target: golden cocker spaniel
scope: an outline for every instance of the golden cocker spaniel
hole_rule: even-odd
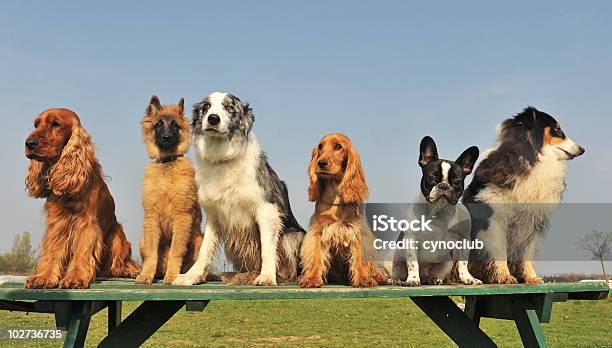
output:
[[[25,281],[25,288],[87,288],[96,277],[96,273],[111,277],[135,277],[140,270],[131,257],[131,249],[122,228],[115,216],[115,204],[103,177],[101,167],[96,158],[90,136],[82,127],[78,116],[71,109],[55,108],[42,112],[34,121],[34,130],[28,137],[25,143],[25,154],[31,160],[25,184],[30,197],[46,199],[45,208],[47,214],[46,231],[42,241],[40,257],[33,275]]]
[[[368,189],[359,155],[346,135],[337,133],[327,135],[321,139],[320,143],[313,149],[311,162],[308,170],[310,181],[308,192],[309,200],[316,202],[314,214],[311,219],[310,228],[305,237],[301,249],[301,258],[303,273],[299,283],[301,287],[320,287],[329,280],[333,282],[349,282],[353,287],[372,287],[384,282],[385,278],[376,266],[376,257],[373,245],[374,237],[366,222],[363,202],[367,199]]]

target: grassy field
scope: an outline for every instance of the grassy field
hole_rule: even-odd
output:
[[[212,302],[204,312],[187,312],[183,309],[145,343],[145,347],[252,346],[301,346],[318,347],[371,346],[375,345],[413,347],[433,346],[452,347],[453,343],[409,300],[395,299],[343,299],[339,300],[297,300]],[[612,347],[612,299],[604,301],[573,301],[555,304],[551,323],[543,325],[550,347]],[[520,341],[513,322],[483,319],[480,326],[502,347],[521,347]],[[53,327],[52,315],[1,312],[0,327]],[[95,347],[105,334],[106,320],[106,309],[92,318],[86,346]],[[0,343],[2,347],[28,346],[33,347],[62,346],[58,341],[33,342],[14,344],[5,341]],[[124,317],[137,306],[137,302],[124,302]]]

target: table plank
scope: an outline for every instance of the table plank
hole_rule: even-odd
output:
[[[475,286],[453,285],[409,287],[382,286],[375,288],[353,288],[349,286],[332,285],[317,289],[303,289],[295,285],[284,285],[273,287],[230,286],[217,282],[184,287],[164,285],[158,282],[150,286],[137,285],[131,280],[104,280],[94,282],[89,289],[24,289],[23,284],[11,283],[0,285],[0,300],[95,300],[110,301],[127,300],[152,300],[193,301],[219,300],[289,299],[345,298],[390,298],[428,296],[465,296],[531,294],[562,293],[575,293],[578,299],[580,294],[598,294],[598,299],[607,298],[609,290],[608,284],[604,282],[529,284],[519,284],[503,285],[491,284]]]

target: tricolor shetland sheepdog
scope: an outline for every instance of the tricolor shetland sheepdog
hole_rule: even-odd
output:
[[[532,107],[528,107],[519,114],[502,122],[498,128],[498,143],[485,153],[472,182],[464,193],[463,201],[468,207],[472,216],[472,238],[476,238],[484,242],[484,249],[471,253],[469,271],[476,277],[490,283],[543,283],[542,279],[536,275],[533,264],[540,238],[548,228],[550,215],[560,202],[565,188],[566,166],[565,162],[583,154],[585,150],[565,135],[559,123],[551,116]]]

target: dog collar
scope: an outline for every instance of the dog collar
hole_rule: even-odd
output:
[[[183,157],[183,154],[179,154],[181,155],[173,156],[164,157],[159,159],[158,160],[157,158],[155,162],[159,164],[168,163],[176,160],[177,158],[182,157]]]
[[[359,205],[358,203],[329,203],[330,205],[335,206],[349,206],[353,205],[355,209],[355,212],[357,216],[360,216],[360,212]]]

